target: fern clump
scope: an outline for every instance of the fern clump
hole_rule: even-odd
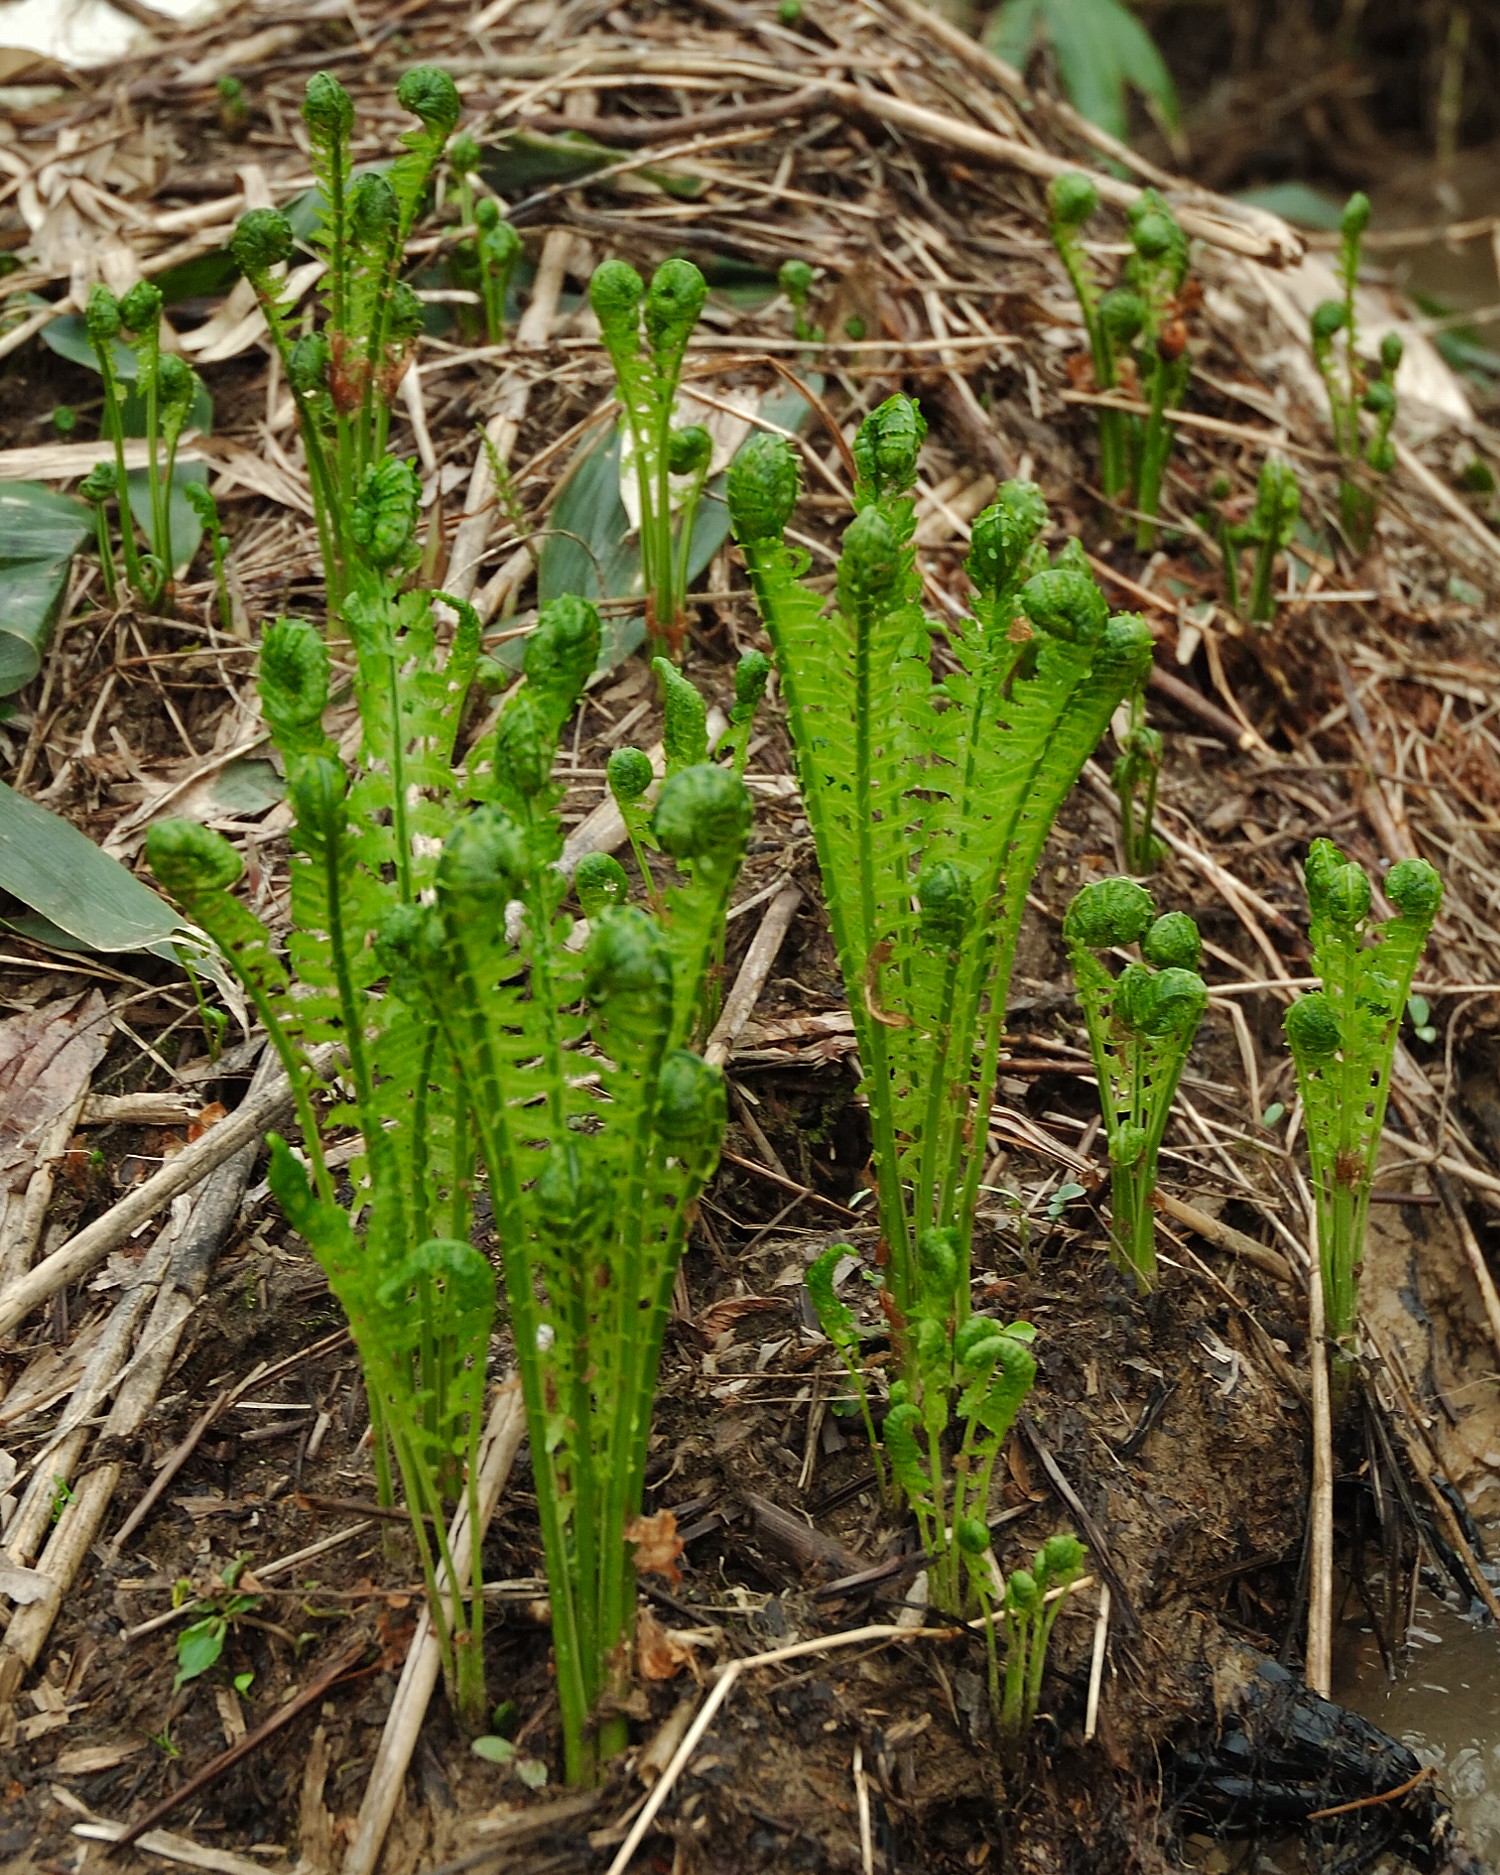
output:
[[[1372,538],[1381,489],[1396,465],[1396,452],[1390,436],[1398,413],[1395,380],[1405,349],[1400,334],[1392,330],[1383,337],[1375,365],[1369,367],[1361,356],[1358,339],[1357,288],[1363,241],[1372,210],[1368,198],[1358,191],[1347,201],[1342,216],[1338,264],[1339,298],[1321,302],[1310,315],[1310,339],[1314,360],[1324,381],[1337,451],[1341,460],[1340,513],[1346,535],[1356,552],[1364,553]],[[1370,435],[1363,433],[1362,414],[1372,418]]]
[[[1347,1386],[1358,1312],[1358,1284],[1366,1225],[1399,1026],[1444,891],[1439,875],[1426,861],[1408,858],[1390,869],[1383,890],[1396,915],[1383,923],[1373,919],[1373,893],[1367,874],[1326,839],[1313,841],[1305,864],[1314,970],[1322,986],[1290,1005],[1283,1021],[1295,1063],[1311,1167],[1327,1334],[1338,1353],[1335,1379]]]
[[[358,544],[351,535],[349,518],[366,477],[385,457],[390,408],[423,326],[422,304],[401,276],[406,246],[462,107],[451,78],[437,66],[420,66],[404,74],[397,100],[419,123],[401,136],[401,152],[386,170],[354,174],[351,145],[354,117],[352,101],[334,74],[317,71],[307,82],[302,112],[319,192],[319,219],[310,245],[327,266],[321,289],[325,314],[321,330],[293,336],[294,309],[284,299],[281,269],[293,253],[291,222],[279,210],[255,209],[242,216],[230,246],[234,259],[255,290],[295,403],[322,550],[330,606],[338,607],[352,584]]]
[[[1153,1198],[1161,1142],[1187,1056],[1207,1002],[1207,991],[1197,971],[1202,949],[1197,927],[1185,913],[1156,915],[1149,893],[1133,879],[1115,878],[1096,881],[1079,890],[1065,916],[1063,930],[1094,1059],[1111,1169],[1114,1241],[1120,1266],[1133,1273],[1142,1291],[1156,1283]],[[1102,953],[1138,943],[1143,957],[1115,975]]]
[[[1185,317],[1192,299],[1188,288],[1189,242],[1165,200],[1155,190],[1145,189],[1128,211],[1127,228],[1131,249],[1118,285],[1106,291],[1083,244],[1083,229],[1099,208],[1098,189],[1087,175],[1070,173],[1055,177],[1048,190],[1049,229],[1080,307],[1088,339],[1095,386],[1101,392],[1138,390],[1149,407],[1144,418],[1108,405],[1098,411],[1101,489],[1109,502],[1128,501],[1138,514],[1136,545],[1141,552],[1155,546],[1163,476],[1174,433],[1166,414],[1182,406],[1190,374]]]
[[[783,538],[798,495],[797,459],[783,439],[762,435],[748,442],[729,471],[729,510],[774,651],[870,1105],[882,1240],[882,1304],[896,1336],[903,1379],[914,1393],[924,1389],[913,1321],[924,1312],[958,1335],[968,1316],[970,1246],[1010,975],[1027,892],[1055,815],[1122,699],[1140,684],[1151,657],[1151,635],[1139,617],[1112,617],[1075,542],[1050,565],[1041,539],[1047,510],[1035,486],[1011,482],[972,526],[972,615],[952,624],[925,617],[914,562],[912,489],[924,429],[917,406],[898,396],[867,417],[855,446],[857,514],[845,533],[833,606],[801,582],[808,558]],[[923,1271],[920,1246],[937,1232],[953,1251],[941,1304]],[[934,1520],[934,1542],[949,1542],[948,1521]],[[935,675],[935,650],[952,662],[948,676]]]
[[[245,985],[293,1083],[305,1157],[273,1140],[271,1188],[318,1258],[348,1316],[368,1383],[380,1490],[390,1500],[389,1454],[400,1472],[456,1711],[475,1729],[484,1720],[480,1527],[473,1495],[496,1281],[487,1259],[470,1245],[476,1166],[485,1168],[525,1401],[548,1575],[568,1776],[586,1780],[622,1741],[634,1615],[634,1567],[651,1407],[672,1285],[697,1196],[716,1162],[726,1114],[722,1074],[693,1052],[750,823],[749,797],[737,773],[707,761],[702,698],[674,671],[683,740],[644,830],[680,875],[674,888],[654,887],[655,916],[630,903],[624,869],[602,854],[579,873],[577,895],[592,929],[581,955],[570,948],[555,760],[559,738],[599,657],[600,623],[591,604],[569,596],[548,603],[527,643],[523,678],[464,767],[455,765],[456,738],[481,649],[478,615],[456,600],[457,631],[441,651],[430,593],[397,590],[412,553],[416,489],[409,471],[387,461],[362,483],[356,520],[362,555],[343,609],[353,642],[361,749],[347,772],[322,724],[330,693],[329,652],[310,624],[281,619],[264,633],[260,678],[261,708],[285,763],[294,815],[291,927],[284,953],[233,893],[241,863],[225,841],[198,825],[166,821],[153,829],[148,853],[162,884],[217,944]],[[350,1124],[366,1143],[344,1202],[329,1169],[326,1132]],[[469,1493],[471,1552],[449,1553],[445,1504]],[[347,1096],[314,1065],[313,1049],[328,1043],[347,1060]]]
[[[443,1505],[457,1492],[472,1492],[495,1283],[486,1260],[468,1245],[474,1153],[466,1097],[448,1074],[433,1031],[399,997],[383,993],[383,970],[367,936],[396,908],[411,911],[435,883],[437,847],[467,795],[452,762],[459,723],[479,652],[480,624],[471,607],[459,605],[457,632],[440,652],[430,593],[395,594],[373,583],[349,610],[362,745],[350,774],[322,725],[331,685],[327,648],[311,624],[283,618],[266,628],[261,648],[260,707],[285,765],[294,815],[290,931],[283,955],[266,927],[232,894],[242,867],[229,843],[196,823],[160,821],[148,836],[148,858],[164,888],[213,940],[245,988],[291,1080],[302,1136],[302,1157],[273,1137],[271,1184],[282,1207],[318,1257],[350,1322],[367,1380],[381,1496],[391,1502],[390,1457],[399,1469],[456,1710],[478,1726],[484,1708],[479,1557],[449,1554]],[[353,1125],[366,1143],[351,1172],[354,1200],[341,1204],[324,1145],[329,1131]],[[347,1094],[316,1062],[314,1051],[329,1044],[347,1057]]]

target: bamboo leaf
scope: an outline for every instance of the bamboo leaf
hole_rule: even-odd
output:
[[[89,514],[79,503],[38,484],[16,483],[0,487],[0,608],[0,696],[13,694],[35,677],[66,588],[71,558],[89,532]]]
[[[0,889],[91,949],[106,953],[156,948],[168,943],[181,924],[175,913],[129,871],[68,822],[0,783]]]

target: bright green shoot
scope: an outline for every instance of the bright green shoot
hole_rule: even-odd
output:
[[[1160,733],[1147,724],[1144,691],[1140,690],[1129,700],[1129,720],[1110,779],[1120,804],[1122,851],[1127,872],[1139,876],[1151,872],[1166,849],[1154,832],[1154,824],[1164,743]]]
[[[616,378],[639,503],[641,564],[646,596],[646,624],[650,649],[678,660],[686,624],[686,583],[693,524],[712,453],[711,438],[700,426],[674,427],[676,402],[686,350],[707,296],[706,282],[697,267],[685,259],[669,259],[656,270],[648,290],[634,267],[615,259],[598,266],[590,282],[590,298]]]
[[[1090,177],[1072,172],[1053,179],[1048,191],[1050,233],[1080,306],[1088,338],[1096,388],[1103,393],[1138,387],[1149,408],[1145,418],[1111,407],[1098,411],[1101,489],[1108,502],[1128,502],[1138,513],[1136,546],[1143,552],[1155,546],[1163,476],[1174,436],[1168,413],[1181,407],[1191,370],[1182,315],[1189,257],[1188,242],[1165,200],[1153,190],[1144,191],[1127,213],[1131,250],[1120,285],[1106,292],[1083,245],[1082,230],[1100,206],[1097,189]]]
[[[234,627],[233,611],[228,590],[225,565],[230,542],[222,530],[216,499],[206,483],[191,482],[185,484],[183,492],[204,530],[209,543],[213,561],[215,592],[221,628],[227,634],[232,634]]]
[[[1285,1030],[1296,1068],[1311,1167],[1327,1334],[1336,1351],[1335,1382],[1347,1386],[1357,1321],[1359,1276],[1365,1231],[1397,1036],[1415,972],[1442,900],[1443,885],[1435,869],[1422,859],[1401,860],[1387,875],[1383,892],[1397,915],[1381,924],[1373,919],[1369,876],[1327,839],[1314,841],[1305,863],[1314,969],[1323,987],[1300,998],[1285,1012]]]
[[[821,329],[809,318],[808,309],[815,280],[814,268],[807,262],[799,258],[791,258],[781,264],[778,274],[778,285],[792,308],[794,336],[800,341],[814,342],[822,338]]]
[[[1381,486],[1394,468],[1396,458],[1391,433],[1398,411],[1394,380],[1405,349],[1398,333],[1390,332],[1382,339],[1377,366],[1368,368],[1359,351],[1356,297],[1363,238],[1372,211],[1367,196],[1356,192],[1343,210],[1338,268],[1341,297],[1319,303],[1310,318],[1312,352],[1326,388],[1336,446],[1341,462],[1340,511],[1345,533],[1356,552],[1365,552],[1373,533]],[[1370,435],[1363,433],[1362,413],[1373,419]]]
[[[1273,579],[1276,558],[1291,542],[1301,515],[1301,492],[1293,468],[1282,459],[1269,455],[1261,467],[1254,506],[1246,520],[1237,526],[1226,522],[1219,529],[1224,558],[1226,594],[1232,612],[1241,613],[1239,554],[1244,545],[1254,545],[1255,555],[1248,609],[1249,620],[1258,625],[1269,625],[1274,619],[1276,607]]]
[[[1038,489],[1012,482],[972,527],[973,616],[949,625],[924,618],[914,563],[912,486],[925,427],[915,404],[896,396],[867,418],[855,443],[857,516],[846,532],[834,605],[800,582],[808,559],[783,539],[798,493],[797,459],[783,439],[762,435],[747,443],[729,472],[728,506],[773,647],[870,1103],[888,1303],[899,1329],[919,1297],[917,1240],[931,1229],[957,1233],[950,1311],[957,1327],[967,1315],[969,1250],[1011,968],[1027,892],[1053,820],[1118,704],[1139,685],[1151,657],[1151,634],[1138,617],[1111,617],[1075,542],[1049,567],[1040,538],[1047,515]],[[952,659],[948,676],[934,677],[934,649]]]
[[[1133,879],[1113,878],[1088,884],[1076,895],[1064,919],[1063,933],[1085,1018],[1098,1086],[1112,1175],[1113,1238],[1118,1263],[1134,1275],[1142,1292],[1155,1288],[1157,1272],[1153,1204],[1160,1147],[1182,1071],[1208,999],[1197,969],[1202,947],[1196,926],[1185,913],[1156,915],[1149,893]],[[1102,953],[1139,942],[1143,959],[1114,974]]]
[[[475,248],[487,343],[493,346],[503,343],[506,327],[506,303],[511,280],[522,254],[521,239],[514,227],[501,216],[498,204],[492,197],[484,197],[475,205],[474,218],[476,229]]]
[[[351,584],[359,553],[348,527],[355,496],[385,454],[391,404],[423,326],[422,304],[400,275],[408,239],[461,108],[449,75],[430,65],[408,71],[398,86],[398,101],[420,121],[402,140],[403,151],[387,168],[354,175],[351,151],[353,101],[332,73],[316,72],[308,81],[303,109],[322,204],[313,247],[326,264],[322,290],[326,316],[322,330],[294,335],[294,310],[282,296],[282,269],[294,250],[291,224],[279,210],[256,209],[241,218],[231,245],[233,256],[256,292],[297,409],[324,561],[330,606],[338,608]]]
[[[654,839],[684,873],[657,918],[623,902],[625,875],[614,862],[592,867],[578,886],[592,929],[582,957],[565,948],[569,921],[558,916],[568,886],[555,865],[563,843],[550,772],[558,731],[598,653],[597,629],[553,691],[529,641],[526,687],[503,712],[491,757],[494,799],[455,830],[439,864],[434,905],[404,907],[382,925],[379,948],[400,993],[437,1025],[467,1093],[486,1166],[523,1389],[549,1580],[558,1693],[569,1781],[593,1782],[602,1760],[624,1744],[635,1604],[635,1545],[664,1534],[640,1520],[651,1406],[674,1280],[695,1201],[716,1162],[726,1117],[722,1075],[688,1047],[750,827],[749,796],[730,771],[702,764],[680,770],[664,785],[651,822]],[[507,935],[507,907],[525,907],[515,944]]]
[[[145,606],[154,610],[169,606],[173,564],[169,497],[180,440],[201,387],[199,376],[177,355],[161,351],[162,294],[155,285],[142,279],[120,300],[100,282],[91,289],[84,322],[103,379],[103,428],[114,449],[114,482],[109,491],[118,499],[121,554],[128,585]],[[147,545],[140,546],[125,460],[122,407],[128,387],[116,369],[114,345],[123,336],[137,363],[134,387],[143,405],[147,456],[147,511],[139,523]],[[107,557],[105,531],[101,529],[101,559],[105,564],[106,591],[113,586],[112,556]],[[102,515],[101,496],[92,492],[98,514]],[[104,487],[97,475],[90,485],[94,491]]]
[[[1018,1740],[1036,1719],[1049,1639],[1070,1589],[1082,1577],[1085,1552],[1075,1535],[1063,1534],[1052,1537],[1036,1552],[1031,1569],[1013,1571],[1006,1584],[1001,1608],[1007,1641],[1004,1688],[1000,1704],[1001,1731],[1012,1741]],[[994,1668],[992,1651],[992,1694]]]
[[[961,1616],[973,1602],[972,1583],[959,1533],[973,1520],[987,1525],[990,1488],[997,1459],[1034,1381],[1036,1368],[1030,1349],[1036,1330],[1025,1321],[1003,1326],[988,1317],[970,1316],[955,1329],[950,1299],[959,1255],[954,1231],[924,1232],[918,1251],[925,1286],[908,1317],[908,1375],[891,1383],[891,1404],[881,1432],[885,1461],[914,1514],[922,1547],[929,1557],[928,1595],[933,1607]]]
[[[367,1380],[380,1496],[391,1502],[390,1456],[396,1458],[451,1697],[462,1722],[477,1728],[485,1715],[475,1466],[495,1291],[488,1261],[468,1244],[474,1151],[469,1112],[433,1030],[396,997],[381,993],[382,967],[367,939],[387,913],[433,889],[440,839],[469,790],[451,763],[480,644],[478,615],[459,604],[456,635],[440,655],[431,594],[397,594],[381,572],[399,568],[411,545],[416,487],[411,483],[403,537],[390,508],[367,502],[357,524],[384,566],[367,561],[345,612],[356,652],[355,693],[363,737],[359,763],[351,779],[322,726],[332,680],[327,650],[314,627],[287,619],[266,628],[260,664],[261,709],[285,764],[294,816],[290,939],[283,959],[265,927],[232,895],[242,867],[229,843],[195,822],[162,821],[151,829],[147,855],[162,885],[214,941],[244,985],[293,1085],[304,1159],[273,1137],[271,1188],[318,1258],[349,1320]],[[354,1205],[340,1203],[324,1144],[325,1129],[353,1124],[365,1140],[365,1158],[353,1168]],[[450,1553],[445,1505],[466,1492],[474,1541],[467,1558]],[[339,1100],[311,1051],[331,1042],[347,1056],[348,1098]]]

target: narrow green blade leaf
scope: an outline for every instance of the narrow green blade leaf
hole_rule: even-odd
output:
[[[0,696],[14,694],[35,676],[66,588],[71,557],[89,532],[89,514],[79,503],[38,484],[17,483],[0,486],[0,638]]]
[[[94,950],[115,953],[164,944],[179,927],[180,921],[167,905],[120,864],[69,823],[0,783],[0,888]]]

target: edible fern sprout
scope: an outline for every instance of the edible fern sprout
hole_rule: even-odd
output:
[[[1208,996],[1197,970],[1202,945],[1194,922],[1182,912],[1156,917],[1149,892],[1133,879],[1114,878],[1092,882],[1078,892],[1064,917],[1063,932],[1087,1028],[1097,1081],[1111,1168],[1114,1246],[1119,1264],[1132,1273],[1143,1292],[1155,1287],[1157,1275],[1153,1201],[1160,1147],[1180,1078]],[[1116,976],[1102,954],[1139,942],[1143,961],[1130,963]]]
[[[1402,860],[1389,871],[1382,888],[1396,915],[1383,923],[1374,918],[1370,878],[1329,840],[1314,840],[1305,864],[1314,970],[1322,986],[1290,1005],[1283,1022],[1294,1059],[1311,1166],[1327,1333],[1336,1350],[1335,1383],[1345,1389],[1351,1368],[1364,1237],[1397,1037],[1415,973],[1442,901],[1443,885],[1434,867],[1419,859]]]
[[[870,1104],[883,1252],[881,1282],[911,1411],[946,1420],[949,1388],[969,1386],[932,1337],[962,1335],[969,1315],[969,1247],[985,1152],[975,1147],[975,1119],[992,1105],[1010,972],[1028,888],[1054,817],[1120,701],[1140,683],[1151,657],[1150,632],[1138,617],[1111,617],[1078,545],[1070,542],[1050,567],[1041,540],[1047,510],[1033,485],[1011,482],[974,524],[969,566],[973,615],[951,624],[924,617],[914,562],[912,488],[925,427],[916,404],[896,396],[866,417],[854,444],[857,514],[845,533],[833,604],[801,582],[808,557],[784,538],[798,495],[797,459],[784,439],[760,434],[742,448],[727,478],[729,510],[775,658]],[[939,1505],[930,1445],[925,1486],[908,1467],[905,1482],[932,1544],[949,1551],[951,1518]],[[934,676],[934,649],[949,659],[947,676]]]

